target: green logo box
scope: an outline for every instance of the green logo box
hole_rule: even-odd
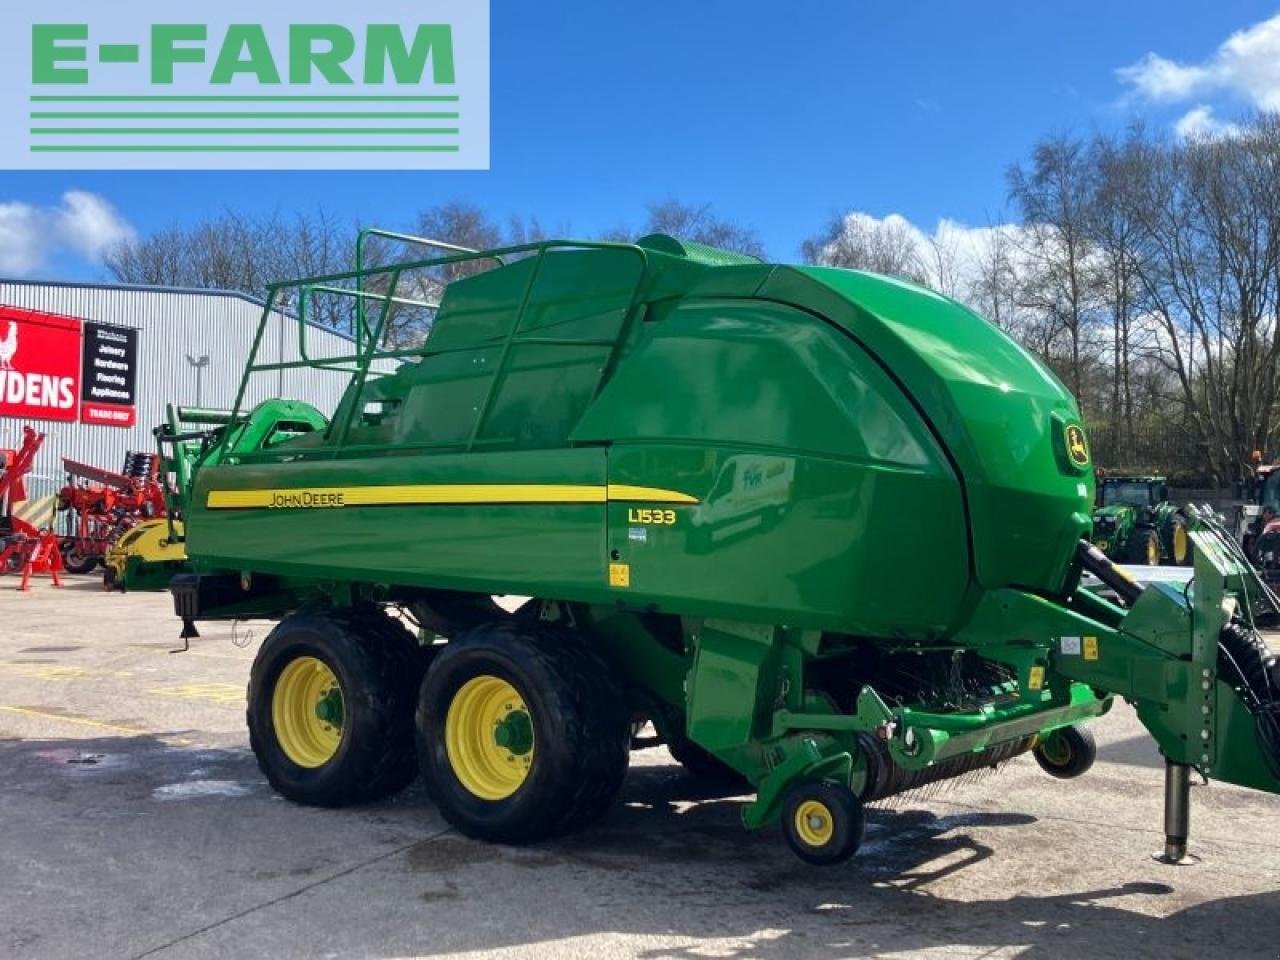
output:
[[[243,0],[177,6],[165,0],[65,0],[59,4],[14,0],[0,14],[0,167],[11,169],[488,169],[489,159],[489,6],[486,0],[367,0],[359,5],[290,0],[268,4]]]

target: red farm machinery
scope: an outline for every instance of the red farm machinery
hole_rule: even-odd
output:
[[[165,516],[165,487],[160,478],[160,461],[156,454],[131,452],[126,454],[123,469],[118,473],[68,459],[63,462],[68,481],[59,493],[58,506],[65,516],[60,545],[66,568],[72,573],[89,573],[102,562],[113,545],[121,536],[143,521]]]
[[[28,500],[25,481],[45,438],[43,434],[28,426],[23,428],[23,444],[17,449],[0,450],[0,574],[22,574],[20,589],[27,590],[32,574],[49,573],[56,587],[61,585],[59,574],[64,569],[57,538],[49,529],[41,529],[15,512],[15,508]]]

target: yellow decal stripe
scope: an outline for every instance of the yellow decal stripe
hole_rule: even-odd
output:
[[[695,497],[680,492],[659,488],[618,484],[608,484],[607,489],[607,498],[611,501],[618,501],[622,500],[667,503],[698,504],[699,500]]]
[[[356,506],[502,504],[578,504],[603,503],[614,500],[697,504],[698,499],[676,491],[624,485],[524,484],[419,484],[351,487],[317,487],[210,491],[207,500],[208,509],[291,508],[338,508]]]

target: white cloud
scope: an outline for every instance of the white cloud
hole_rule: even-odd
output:
[[[1197,139],[1234,136],[1241,130],[1238,124],[1218,119],[1210,106],[1200,105],[1187,112],[1175,123],[1175,133],[1182,139]]]
[[[39,206],[22,202],[0,202],[0,276],[25,277],[43,269],[51,257],[67,251],[93,263],[100,262],[105,253],[118,244],[135,236],[134,230],[112,205],[99,195],[82,191],[67,191],[55,206]]]
[[[848,262],[847,257],[853,254],[855,261],[882,272],[900,272],[917,277],[936,290],[963,299],[976,287],[998,247],[1014,269],[1026,258],[1021,249],[1026,245],[1025,227],[1010,223],[974,227],[949,218],[940,219],[932,231],[923,229],[896,212],[879,219],[862,211],[851,211],[843,216],[840,236],[823,248],[822,259],[827,262]]]
[[[1117,70],[1119,78],[1149,100],[1164,102],[1182,102],[1211,93],[1231,93],[1242,97],[1254,107],[1269,111],[1280,110],[1280,13],[1268,19],[1233,34],[1202,62],[1185,64],[1176,62],[1151,52],[1135,63]]]

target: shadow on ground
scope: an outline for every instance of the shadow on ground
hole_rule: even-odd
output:
[[[883,952],[907,956],[929,951],[976,953],[993,946],[1016,946],[1019,958],[1184,957],[1203,952],[1232,957],[1276,957],[1280,936],[1280,892],[1224,898],[1188,907],[1172,886],[1161,882],[1129,882],[1114,886],[1077,885],[1064,894],[1003,894],[1028,887],[1029,877],[1014,875],[993,887],[991,863],[980,886],[966,887],[965,873],[1000,854],[973,835],[997,828],[1009,849],[1034,841],[1018,834],[1039,821],[1026,814],[975,812],[943,817],[923,809],[871,810],[865,845],[854,862],[824,870],[803,865],[786,851],[775,829],[748,836],[738,824],[742,801],[701,790],[675,767],[633,768],[619,806],[595,828],[558,841],[525,849],[495,848],[453,835],[414,847],[407,860],[418,875],[449,873],[454,891],[464,889],[468,864],[497,862],[533,874],[557,868],[586,876],[617,875],[634,884],[635,897],[649,899],[653,909],[618,911],[619,926],[597,927],[568,918],[549,933],[552,940],[606,932],[735,940],[741,947],[715,951],[716,956],[764,958],[827,957]],[[1097,875],[1085,857],[1098,854],[1053,845],[1042,852],[1055,888],[1062,889],[1066,875]],[[521,943],[488,934],[459,949],[481,951]],[[685,951],[654,950],[645,957],[706,957],[708,948],[694,945]]]
[[[0,741],[0,798],[75,805],[84,816],[145,815],[151,844],[147,871],[190,870],[188,805],[160,802],[173,784],[191,784],[203,818],[230,816],[224,842],[236,848],[201,847],[200,870],[216,885],[232,877],[261,905],[155,931],[153,943],[238,951],[237,923],[253,914],[265,922],[333,927],[333,956],[439,955],[517,947],[549,950],[585,937],[680,938],[695,944],[683,950],[653,947],[640,956],[704,958],[713,939],[715,956],[772,960],[869,955],[975,954],[994,947],[1013,947],[1020,958],[1275,957],[1280,939],[1280,891],[1194,902],[1163,881],[1091,885],[1087,878],[1106,874],[1105,850],[1051,843],[1030,853],[1027,845],[1045,842],[1045,825],[1029,815],[975,811],[945,817],[919,808],[871,811],[865,848],[852,863],[819,870],[795,861],[773,830],[746,835],[738,823],[743,800],[700,787],[675,766],[633,767],[619,805],[597,826],[563,840],[524,848],[498,848],[449,833],[409,845],[391,858],[352,848],[352,863],[281,876],[279,847],[302,842],[285,835],[323,829],[352,834],[353,842],[390,821],[430,817],[430,804],[420,785],[385,803],[318,815],[282,804],[264,787],[246,750],[203,750],[141,736],[62,740]],[[61,883],[87,885],[95,860],[123,855],[105,830]],[[94,910],[151,911],[141,892],[109,886],[96,893]],[[39,956],[39,944],[22,942],[22,927],[10,925],[10,945]],[[273,915],[271,904],[288,902],[288,911]],[[203,939],[207,930],[232,942]],[[234,868],[218,861],[234,852]]]

